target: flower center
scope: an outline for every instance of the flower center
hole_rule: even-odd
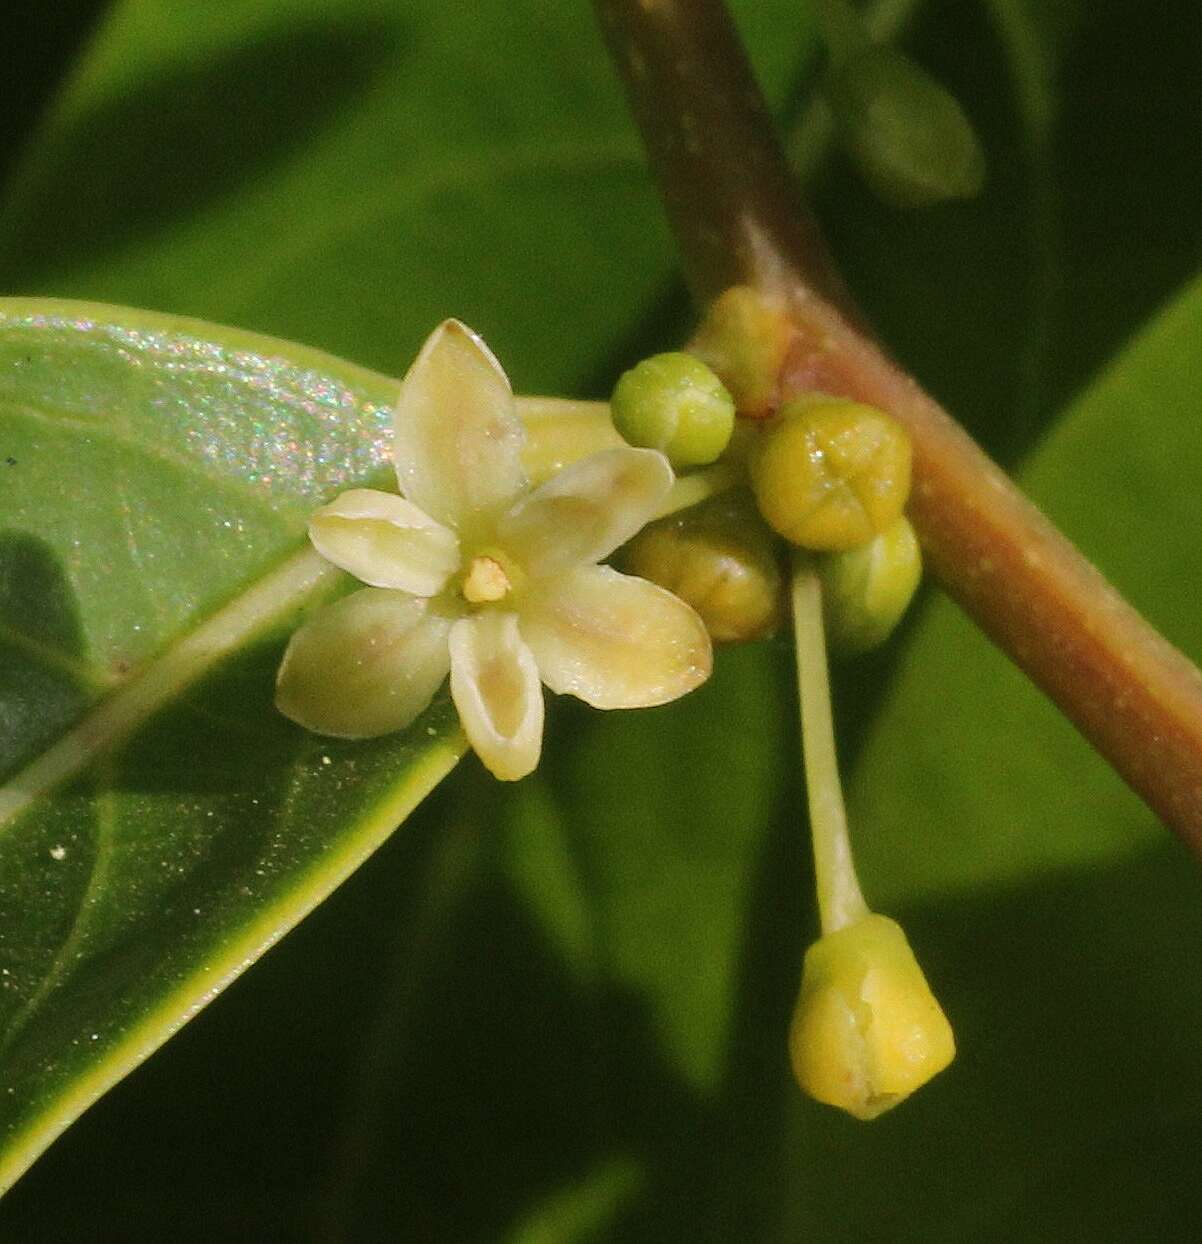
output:
[[[462,592],[464,598],[471,604],[481,604],[499,601],[509,593],[512,587],[510,579],[501,563],[493,557],[486,555],[479,555],[472,559],[463,581]]]

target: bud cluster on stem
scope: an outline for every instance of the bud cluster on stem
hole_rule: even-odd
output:
[[[788,337],[779,389],[783,396],[818,388],[873,405],[901,422],[914,444],[915,491],[910,513],[929,564],[948,592],[1051,698],[1143,798],[1197,852],[1202,855],[1202,677],[1192,663],[1163,639],[1009,481],[939,405],[876,345],[856,310],[813,218],[807,213],[723,0],[594,0],[680,246],[686,280],[703,307],[733,286],[749,286],[783,310]]]

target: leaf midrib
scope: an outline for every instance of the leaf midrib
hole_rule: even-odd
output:
[[[0,834],[40,798],[62,782],[83,771],[93,761],[129,735],[184,687],[189,686],[226,656],[301,603],[321,585],[331,581],[341,573],[307,546],[246,588],[239,595],[176,640],[117,691],[97,705],[77,725],[0,788]]]

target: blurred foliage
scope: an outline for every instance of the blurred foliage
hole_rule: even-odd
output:
[[[0,1206],[4,1240],[674,1240],[1154,1240],[1190,1238],[1202,1217],[1192,1158],[1202,1137],[1202,986],[1191,968],[1202,925],[1196,868],[1036,695],[940,601],[903,638],[846,672],[837,688],[865,890],[904,924],[959,1037],[959,1062],[903,1108],[866,1127],[800,1100],[788,1077],[784,1038],[803,945],[813,931],[787,650],[779,642],[723,653],[711,685],[678,705],[615,719],[556,703],[546,767],[517,790],[499,790],[469,761],[353,879],[60,1141]],[[191,314],[280,334],[397,373],[436,319],[457,313],[487,335],[521,390],[600,394],[636,356],[677,345],[689,320],[669,241],[586,5],[333,2],[130,0],[112,7],[59,85],[30,89],[53,102],[14,148],[0,196],[0,278],[4,291],[96,298]],[[958,96],[984,141],[990,177],[979,200],[901,215],[878,205],[835,159],[820,169],[814,199],[850,281],[888,344],[1008,464],[1020,462],[1042,502],[1172,637],[1202,655],[1189,585],[1198,559],[1198,420],[1189,381],[1202,331],[1197,291],[1150,319],[1194,279],[1202,253],[1193,8],[1122,0],[934,0],[915,9],[903,44]],[[793,125],[816,62],[804,4],[743,0],[734,6],[773,105]]]

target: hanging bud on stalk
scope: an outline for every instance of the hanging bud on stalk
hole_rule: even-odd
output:
[[[955,1045],[951,1027],[929,987],[900,925],[885,916],[869,913],[855,923],[825,934],[806,951],[801,989],[790,1032],[790,1057],[799,1085],[814,1099],[840,1108],[863,1120],[875,1118],[910,1095],[953,1061]]]
[[[837,764],[823,628],[822,586],[810,554],[796,553],[791,597],[797,660],[804,760],[814,859],[816,893],[822,936],[808,949],[789,1039],[791,1062],[800,1087],[814,1099],[840,1108],[863,1120],[874,1118],[902,1100],[952,1062],[956,1048],[950,1025],[933,996],[900,925],[868,909],[856,873]]]

